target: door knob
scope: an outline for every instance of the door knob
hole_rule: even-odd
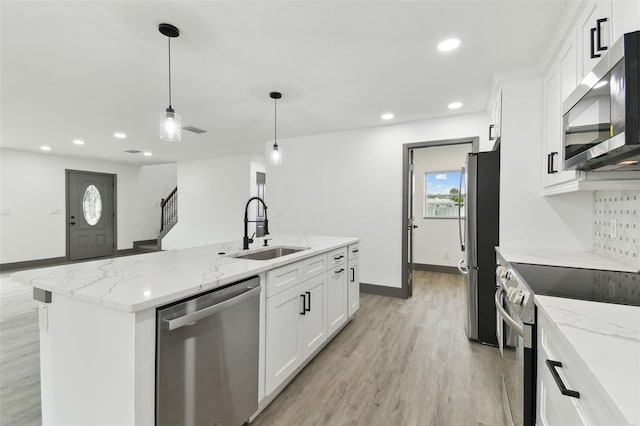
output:
[[[70,225],[75,225],[76,223],[72,221],[71,223],[70,221]]]

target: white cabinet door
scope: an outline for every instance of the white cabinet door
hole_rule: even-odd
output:
[[[588,1],[583,12],[578,19],[577,26],[579,80],[581,81],[593,68],[597,64],[601,57],[611,45],[611,0],[607,1]]]
[[[612,26],[611,24],[612,34],[611,40],[614,44],[623,34],[640,30],[640,1],[636,0],[613,0],[611,13],[612,19]]]
[[[572,92],[578,86],[578,70],[576,42],[575,37],[569,36],[560,52],[559,60],[560,68],[560,84],[561,96],[560,101],[563,102]]]
[[[304,303],[302,286],[296,286],[267,299],[266,320],[266,395],[270,394],[299,366],[303,359],[302,346],[299,341],[300,336],[299,329],[299,319],[304,311]]]
[[[543,193],[545,188],[575,180],[581,177],[581,173],[574,170],[563,170],[563,152],[561,104],[561,57],[559,61],[554,62],[544,79],[543,84],[544,120],[543,131],[544,143],[543,141],[542,178]]]
[[[359,259],[348,260],[348,316],[351,317],[359,308],[360,290],[359,267]]]
[[[327,322],[326,318],[327,314],[327,274],[323,273],[305,282],[303,285],[305,304],[305,314],[300,317],[300,342],[302,345],[302,356],[304,360],[309,356],[326,341],[328,336],[327,331]]]
[[[339,266],[334,267],[327,272],[328,280],[327,301],[328,307],[327,311],[328,315],[328,334],[331,335],[334,333],[347,321],[348,315],[347,296],[348,298],[347,275],[347,265],[344,264]]]

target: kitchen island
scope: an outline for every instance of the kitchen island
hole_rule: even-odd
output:
[[[275,382],[267,377],[266,333],[268,293],[278,294],[281,290],[274,288],[276,272],[285,268],[298,271],[297,278],[287,280],[287,286],[293,291],[307,277],[344,277],[339,283],[347,284],[346,259],[356,263],[359,251],[357,238],[306,236],[275,236],[270,246],[305,248],[301,251],[269,260],[253,260],[230,257],[240,252],[251,253],[260,247],[242,252],[240,242],[226,243],[79,263],[19,272],[12,275],[14,280],[34,287],[34,296],[39,302],[42,402],[43,424],[83,424],[154,425],[155,414],[156,308],[254,276],[259,276],[262,288],[260,303],[259,401],[261,410],[291,379],[347,322],[347,314],[335,323],[330,334],[325,323],[323,338],[303,357],[298,357],[286,374]],[[326,289],[330,286],[325,279],[324,291],[328,296],[327,310],[331,307],[331,296]],[[342,253],[333,264],[328,256],[334,252]],[[347,288],[339,295],[344,297],[344,310],[347,309]],[[328,274],[333,265],[341,268]],[[357,276],[354,263],[353,283]],[[265,390],[270,382],[270,392]]]

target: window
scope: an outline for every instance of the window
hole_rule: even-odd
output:
[[[442,172],[429,172],[425,173],[424,213],[424,218],[457,218],[460,210],[460,214],[464,217],[464,203],[466,191],[464,180],[461,187],[461,171],[444,171]]]
[[[90,184],[86,189],[83,198],[83,202],[82,206],[85,219],[90,226],[95,226],[99,221],[101,216],[102,210],[102,202],[100,193],[96,186]]]

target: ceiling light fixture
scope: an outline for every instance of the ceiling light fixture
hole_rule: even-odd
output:
[[[75,139],[74,141],[73,139],[73,143],[77,145],[84,145],[85,143],[84,141],[79,139]]]
[[[439,43],[437,47],[439,51],[444,52],[446,52],[454,50],[460,46],[460,40],[456,38],[452,38],[443,41]]]
[[[165,111],[160,114],[160,137],[162,140],[179,142],[181,139],[181,119],[180,115],[176,113],[172,107],[171,98],[171,39],[178,37],[180,33],[178,28],[170,24],[165,23],[161,23],[158,28],[161,33],[167,37],[168,43],[168,59],[169,102],[169,106]]]
[[[112,135],[116,138],[121,139],[126,139],[127,135],[124,133],[120,132],[116,132]]]
[[[40,149],[43,151],[51,151],[51,147],[49,146],[40,146]]]
[[[463,103],[461,102],[453,102],[448,104],[448,108],[452,110],[459,109],[463,106]]]
[[[381,115],[381,119],[386,120],[391,120],[395,117],[393,113],[385,113]]]
[[[151,157],[153,154],[150,152],[143,152],[143,155],[147,157]]]
[[[277,141],[277,100],[282,98],[282,94],[279,92],[271,92],[270,96],[274,101],[274,144],[271,153],[270,160],[271,164],[278,165],[282,163],[282,154],[279,148]]]

